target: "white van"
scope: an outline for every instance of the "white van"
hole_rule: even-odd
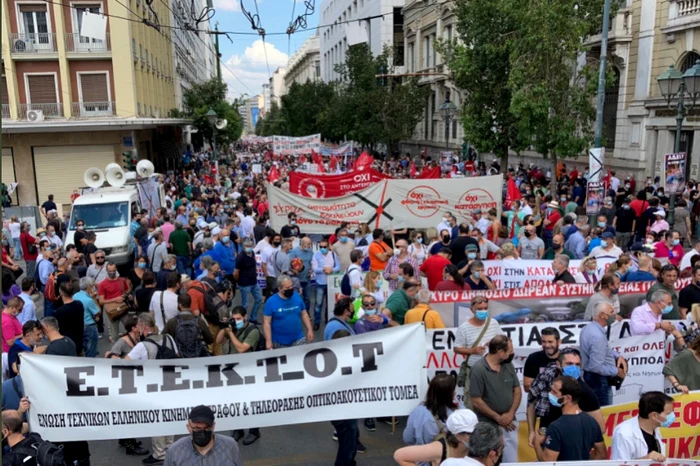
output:
[[[98,249],[105,251],[108,260],[120,265],[132,263],[134,246],[130,231],[133,212],[139,212],[141,208],[136,186],[131,185],[120,187],[105,187],[82,195],[76,199],[72,206],[70,222],[68,228],[65,244],[72,244],[76,228],[76,222],[81,219],[85,224],[85,231],[92,231],[96,233],[96,240],[95,244]]]

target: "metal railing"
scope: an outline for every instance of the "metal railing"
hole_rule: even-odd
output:
[[[9,104],[2,104],[2,119],[10,119],[11,117],[10,108]]]
[[[78,118],[103,117],[116,115],[116,102],[74,102],[72,105],[72,116]]]
[[[91,53],[103,53],[111,51],[111,47],[110,34],[107,32],[105,40],[98,40],[82,36],[78,33],[65,33],[66,49],[68,52]]]
[[[27,115],[29,111],[33,110],[37,110],[42,112],[45,118],[63,118],[63,107],[61,103],[41,103],[37,104],[33,103],[31,104],[20,104],[18,107],[18,115],[19,119],[27,119]]]
[[[56,38],[54,33],[36,33],[32,34],[22,33],[11,33],[11,43],[10,45],[11,53],[51,53],[56,52]]]

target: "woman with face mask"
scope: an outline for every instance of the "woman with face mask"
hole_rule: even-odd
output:
[[[588,321],[592,320],[594,307],[598,302],[605,302],[611,305],[614,310],[618,321],[623,318],[619,315],[620,309],[620,303],[618,294],[620,286],[620,278],[616,275],[612,273],[607,273],[602,278],[595,286],[594,289],[595,293],[591,296],[587,304],[584,316],[584,320]]]
[[[133,290],[139,289],[141,286],[144,273],[148,270],[148,261],[146,257],[140,257],[137,259],[136,266],[129,272],[129,279],[132,285]]]
[[[381,307],[386,298],[385,292],[381,289],[383,281],[380,273],[375,271],[371,271],[366,274],[363,282],[363,286],[360,290],[363,295],[367,294],[373,296],[377,303],[377,308]]]
[[[585,258],[581,262],[580,269],[580,273],[577,273],[575,277],[576,283],[594,284],[598,283],[597,260],[595,257],[590,256]]]
[[[466,291],[471,290],[470,286],[464,282],[464,277],[460,273],[457,266],[450,264],[445,267],[444,272],[443,280],[437,284],[435,291]]]

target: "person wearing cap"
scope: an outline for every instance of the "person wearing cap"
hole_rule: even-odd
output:
[[[394,454],[394,460],[401,466],[415,466],[415,464],[432,464],[436,461],[440,464],[448,458],[465,458],[468,453],[470,436],[478,423],[477,415],[469,409],[460,409],[455,411],[448,417],[444,435],[429,444],[409,446],[398,449]]]
[[[214,413],[209,406],[200,405],[191,409],[188,417],[187,428],[189,436],[184,437],[173,443],[167,451],[165,459],[165,466],[219,465],[234,466],[244,466],[237,443],[233,438],[223,435],[214,433],[216,426]]]
[[[613,221],[616,212],[612,198],[608,196],[609,197],[605,197],[603,206],[599,210],[598,217],[605,216],[605,221],[606,225],[611,225]]]
[[[658,234],[662,232],[667,232],[670,230],[670,226],[666,220],[666,212],[662,209],[658,209],[655,213],[654,211],[655,220],[650,227],[650,231],[654,233]]]
[[[617,210],[612,225],[616,232],[615,242],[617,246],[626,251],[632,240],[632,235],[635,230],[637,214],[635,212],[631,207],[632,196],[623,198],[621,206]]]
[[[552,238],[553,238],[554,227],[561,218],[561,213],[558,201],[551,200],[548,204],[546,213],[543,220],[542,239],[544,242],[545,247],[551,247]]]
[[[303,266],[299,275],[299,279],[301,286],[303,299],[307,309],[310,309],[310,298],[312,290],[310,278],[310,274],[312,270],[312,260],[314,256],[314,253],[312,249],[312,241],[307,235],[301,238],[298,246],[292,249],[292,250],[289,254],[290,260],[298,259],[302,261]]]
[[[458,266],[461,262],[467,258],[466,248],[469,244],[474,245],[478,250],[478,245],[477,240],[469,235],[470,229],[469,224],[463,223],[458,226],[458,236],[453,236],[449,248],[452,250],[451,263]],[[440,269],[440,274],[443,272]],[[437,284],[437,283],[439,279],[434,283]]]
[[[664,241],[660,241],[656,244],[654,257],[663,261],[662,259],[667,259],[669,263],[677,267],[678,267],[684,254],[680,235],[677,231],[666,231]]]
[[[597,246],[591,250],[590,256],[595,257],[598,259],[607,258],[613,259],[617,259],[624,253],[619,247],[614,244],[614,240],[615,236],[612,232],[607,231],[602,233],[601,238],[602,242],[600,246]]]

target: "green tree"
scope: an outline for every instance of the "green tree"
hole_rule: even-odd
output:
[[[503,159],[503,165],[507,166],[509,149],[519,150],[523,144],[517,139],[516,118],[510,111],[511,99],[511,91],[508,84],[510,69],[510,61],[513,44],[509,38],[514,33],[517,23],[510,15],[503,0],[471,0],[467,2],[457,2],[456,15],[458,19],[457,30],[463,43],[440,43],[439,50],[451,70],[455,84],[463,91],[462,122],[465,134],[465,139],[479,151],[492,153]]]
[[[210,108],[216,112],[219,119],[226,119],[228,123],[226,129],[217,131],[217,144],[226,145],[240,138],[243,128],[243,123],[238,111],[238,106],[226,101],[227,85],[214,78],[203,83],[195,84],[184,92],[183,99],[186,116],[193,119],[194,124],[203,138],[212,142],[213,130],[206,116]]]
[[[276,102],[273,102],[269,111],[267,111],[264,117],[258,120],[256,127],[256,134],[261,136],[284,135],[290,135],[288,129],[288,120],[285,118],[281,109]]]

